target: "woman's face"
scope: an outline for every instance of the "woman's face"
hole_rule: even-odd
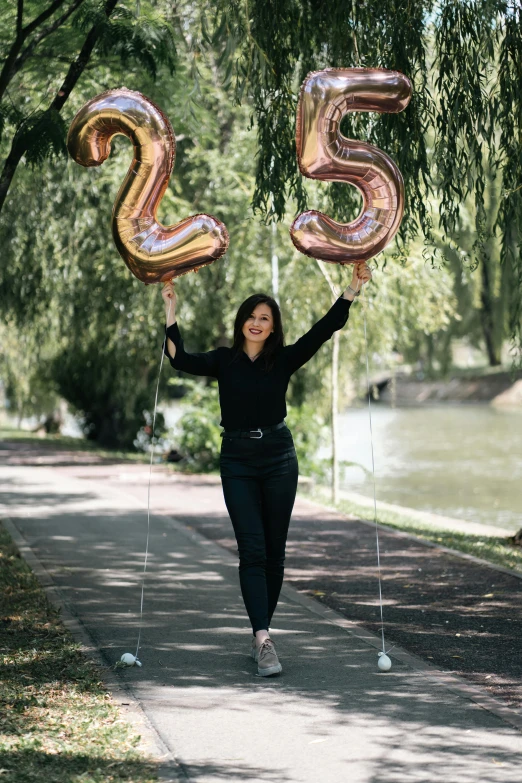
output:
[[[244,338],[254,343],[259,343],[260,349],[262,345],[270,335],[274,328],[273,316],[270,305],[263,303],[257,305],[250,316],[243,325],[242,331]]]

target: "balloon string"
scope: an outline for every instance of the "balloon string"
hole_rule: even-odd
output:
[[[364,334],[366,353],[366,374],[368,401],[369,422],[372,468],[374,515],[378,572],[379,601],[382,643],[382,652],[386,655],[385,645],[383,612],[381,567],[380,558],[379,533],[377,519],[376,491],[375,468],[371,404],[371,394],[369,376],[369,365],[367,332],[366,309],[366,298],[364,298],[363,313]]]
[[[145,554],[141,587],[140,615],[139,624],[138,637],[135,657],[138,658],[142,631],[143,619],[144,591],[149,549],[150,527],[150,498],[151,486],[152,468],[155,449],[154,439],[160,379],[165,355],[165,347],[167,339],[167,334],[165,333],[156,387],[151,438],[151,453],[149,469],[148,489],[147,498],[147,530]],[[172,300],[170,300],[167,318],[168,323],[172,305]]]

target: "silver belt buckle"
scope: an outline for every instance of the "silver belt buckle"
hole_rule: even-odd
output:
[[[259,427],[258,429],[249,431],[251,433],[259,433],[259,435],[255,436],[251,435],[250,437],[254,439],[259,439],[263,437],[263,434],[261,429]]]

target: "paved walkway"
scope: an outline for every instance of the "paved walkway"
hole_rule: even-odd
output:
[[[152,518],[142,651],[143,668],[126,669],[121,676],[178,762],[179,779],[210,783],[241,781],[387,783],[507,783],[520,781],[521,734],[499,711],[482,708],[464,689],[432,676],[401,650],[394,650],[394,665],[390,674],[377,671],[376,639],[341,620],[313,601],[285,586],[272,631],[285,669],[279,679],[256,678],[254,662],[249,658],[250,636],[241,601],[235,557],[175,518],[176,513],[196,504],[200,515],[223,517],[225,509],[215,486],[204,478],[195,478],[167,491],[165,477],[157,475],[153,484],[154,514]],[[66,601],[108,661],[113,662],[136,645],[140,582],[146,526],[144,510],[147,470],[142,466],[70,465],[25,465],[0,467],[3,508],[44,565]]]

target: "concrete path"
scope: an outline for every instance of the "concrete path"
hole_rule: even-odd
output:
[[[498,714],[482,708],[461,690],[446,686],[412,664],[408,656],[396,650],[391,673],[379,673],[374,636],[330,622],[328,610],[314,611],[312,601],[285,587],[272,632],[285,670],[279,679],[256,678],[254,663],[249,657],[250,634],[241,600],[235,558],[166,513],[164,493],[152,518],[141,657],[144,667],[126,670],[120,675],[177,761],[179,779],[209,783],[227,781],[276,781],[280,783],[377,783],[512,783],[520,783],[521,733]],[[146,530],[145,502],[146,468],[33,466],[0,467],[3,513],[12,519],[50,575],[67,603],[110,663],[126,651],[135,652],[141,571]],[[201,514],[226,513],[216,494],[197,493],[205,478],[193,481],[182,498],[172,491],[168,512],[201,501]]]

